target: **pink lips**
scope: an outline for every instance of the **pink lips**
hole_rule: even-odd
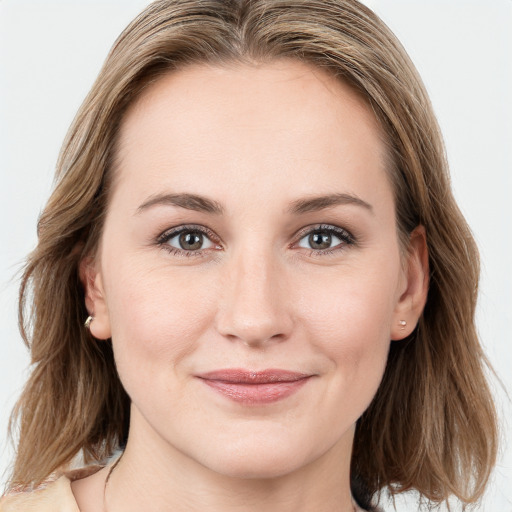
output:
[[[248,405],[268,404],[286,398],[300,389],[309,379],[312,375],[277,369],[270,369],[262,371],[251,371],[243,369],[225,369],[197,375],[206,384],[214,390],[236,402]]]

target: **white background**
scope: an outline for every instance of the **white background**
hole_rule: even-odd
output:
[[[507,390],[512,394],[512,111],[512,0],[367,0],[401,40],[415,62],[428,88],[445,137],[456,196],[473,230],[481,251],[483,268],[478,316],[478,326],[486,350]],[[113,41],[125,26],[148,2],[141,0],[80,1],[76,0],[0,0],[0,401],[0,485],[6,481],[2,476],[12,456],[6,434],[8,415],[27,373],[28,356],[18,333],[16,308],[17,274],[24,257],[36,243],[36,220],[50,192],[57,154],[69,124],[93,81]],[[490,489],[480,509],[487,512],[512,512],[512,408],[502,389],[495,383],[496,394],[502,417],[503,447]],[[398,511],[417,509],[415,505],[398,502]]]

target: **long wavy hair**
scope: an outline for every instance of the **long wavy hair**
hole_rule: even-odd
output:
[[[327,71],[355,89],[372,108],[386,136],[390,159],[389,171],[395,194],[397,227],[404,244],[415,227],[423,224],[427,233],[431,284],[426,305],[416,330],[404,341],[392,342],[385,375],[374,400],[357,423],[351,466],[353,492],[366,507],[383,488],[395,493],[414,489],[432,503],[440,503],[455,495],[464,505],[475,502],[482,495],[497,454],[497,431],[495,410],[485,374],[488,365],[476,333],[474,319],[480,261],[473,237],[452,196],[442,138],[427,93],[406,52],[388,28],[373,12],[355,0],[163,0],[152,3],[128,26],[115,43],[99,75],[70,128],[58,161],[55,188],[38,222],[38,246],[29,256],[21,283],[19,310],[21,331],[32,357],[32,372],[11,418],[11,429],[18,437],[17,454],[9,485],[28,487],[67,467],[75,456],[81,453],[86,463],[103,460],[127,441],[130,402],[118,378],[110,343],[96,343],[82,324],[87,314],[78,272],[80,260],[94,252],[100,239],[109,193],[119,127],[127,108],[137,99],[143,89],[163,75],[193,63],[209,63],[214,65],[263,63],[285,58],[298,60]]]

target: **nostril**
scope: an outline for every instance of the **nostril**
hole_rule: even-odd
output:
[[[244,339],[236,337],[233,339],[239,340],[246,346],[254,348],[262,347],[266,347],[271,343],[276,343],[284,341],[286,338],[285,334],[275,334],[268,337],[250,338]]]
[[[249,316],[246,310],[245,314],[240,310],[235,310],[231,309],[223,312],[218,316],[217,329],[219,333],[231,341],[238,341],[247,346],[258,346],[264,344],[280,342],[285,340],[290,334],[292,326],[291,319],[284,309],[274,311],[272,315],[258,316],[254,314]]]

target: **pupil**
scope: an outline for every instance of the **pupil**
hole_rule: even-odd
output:
[[[331,234],[323,234],[318,232],[316,233],[312,233],[309,238],[310,243],[311,247],[318,249],[325,249],[330,247],[331,243]]]
[[[192,250],[199,249],[202,244],[202,234],[198,233],[190,232],[182,233],[179,238],[180,246],[184,249],[188,250]]]

